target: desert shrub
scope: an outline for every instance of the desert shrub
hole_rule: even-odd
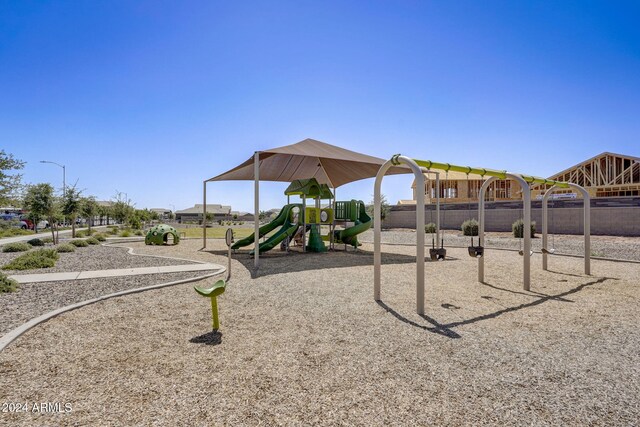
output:
[[[100,244],[99,240],[93,237],[90,237],[85,240],[89,245],[98,245]]]
[[[436,224],[434,223],[429,223],[425,225],[425,232],[428,233],[435,233],[436,231]]]
[[[100,233],[97,233],[92,237],[101,242],[107,241],[106,240],[106,238],[104,234]]]
[[[51,237],[46,237],[39,239],[45,244],[52,244],[53,242],[53,238]]]
[[[134,234],[137,236],[143,236],[144,234],[145,233],[141,230],[136,230]]]
[[[87,235],[87,231],[85,230],[80,230],[75,233],[75,236],[78,238],[86,237]]]
[[[56,247],[57,252],[62,253],[76,252],[76,246],[73,245],[69,243],[63,243],[65,244],[61,244]]]
[[[76,247],[86,247],[90,244],[85,240],[81,239],[76,239],[74,240],[70,240],[72,241],[68,242]]]
[[[523,233],[524,223],[522,219],[519,219],[513,223],[512,226],[512,230],[513,236],[517,238],[521,238],[523,237]],[[535,237],[536,228],[536,224],[535,221],[531,221],[531,237]]]
[[[478,236],[478,221],[475,219],[471,219],[463,222],[461,226],[461,230],[462,230],[464,236]]]
[[[13,243],[9,243],[2,246],[2,252],[22,252],[27,251],[31,249],[31,245],[29,243],[21,242],[17,242]]]
[[[40,239],[39,238],[35,238],[27,241],[27,245],[28,244],[35,247],[36,246],[41,247],[39,246],[44,246],[44,242]]]
[[[46,249],[44,248],[29,252],[19,256],[1,268],[5,270],[26,270],[44,268],[54,267],[59,255],[55,249]]]
[[[0,293],[4,293],[15,292],[19,286],[17,281],[13,280],[8,277],[3,273],[0,272]]]
[[[118,236],[123,237],[130,237],[131,235],[131,231],[127,230],[124,230],[118,234],[120,235]]]

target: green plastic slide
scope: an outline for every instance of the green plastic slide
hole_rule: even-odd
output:
[[[267,241],[261,244],[260,249],[260,253],[263,253],[262,245],[266,245],[273,237],[278,236],[285,230],[285,231],[294,226],[297,228],[297,222],[295,225],[291,220],[291,212],[294,207],[298,207],[301,216],[302,208],[302,204],[289,204],[284,206],[276,218],[267,224],[259,228],[259,237],[262,237],[269,233],[278,227],[283,226],[275,235],[270,237]],[[243,239],[239,240],[230,247],[235,250],[252,244],[255,240],[255,232],[253,234]],[[287,237],[286,235],[273,245],[270,249],[282,240]]]
[[[365,204],[361,201],[351,200],[352,209],[356,209],[355,203],[359,205],[359,211],[357,219],[354,226],[341,230],[336,230],[334,236],[336,243],[350,244],[354,247],[358,247],[360,244],[357,239],[357,235],[362,233],[371,227],[372,221],[366,211]]]
[[[299,227],[298,223],[286,222],[276,233],[270,237],[264,242],[259,245],[259,250],[261,254],[268,251],[272,249],[287,237],[291,237],[296,232]],[[254,255],[255,249],[250,252],[250,255]]]

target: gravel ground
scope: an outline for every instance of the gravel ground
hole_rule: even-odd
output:
[[[591,236],[591,255],[595,257],[640,261],[640,237]],[[557,254],[584,255],[584,237],[575,235],[549,235],[549,247],[555,247]],[[521,245],[520,239],[513,238],[510,233],[488,232],[485,236],[485,247],[489,248],[520,249]],[[416,239],[415,230],[401,229],[382,230],[382,243],[415,245]],[[468,246],[471,242],[469,236],[462,236],[459,230],[444,230],[444,246]],[[539,252],[542,246],[542,236],[536,233],[536,237],[532,241],[532,250]],[[373,230],[370,230],[359,236],[359,241],[373,243]],[[426,238],[427,246],[432,247],[432,235],[427,233]],[[476,236],[473,243],[477,245],[478,240]]]
[[[555,256],[547,273],[533,262],[531,293],[521,290],[521,257],[515,252],[486,253],[486,284],[476,283],[476,261],[466,255],[466,249],[451,249],[446,262],[427,262],[426,317],[415,314],[415,250],[407,246],[383,246],[383,303],[373,302],[371,245],[365,244],[359,252],[266,254],[256,275],[248,268],[253,262],[245,253],[234,256],[231,281],[219,301],[221,332],[210,333],[210,305],[187,284],[109,300],[63,314],[27,332],[0,354],[0,402],[68,402],[73,410],[64,414],[0,413],[0,424],[17,425],[461,425],[636,425],[640,416],[640,310],[639,265],[593,260],[593,276],[581,275],[582,259]],[[148,253],[179,253],[187,257],[226,265],[224,242],[209,240],[210,252],[198,252],[202,242],[188,239],[175,248],[155,247],[135,248]]]
[[[130,268],[164,266],[186,264],[192,264],[192,262],[180,260],[142,256],[130,255],[127,248],[110,246],[95,245],[86,247],[77,248],[75,252],[69,253],[60,253],[60,258],[56,263],[55,267],[42,269],[18,271],[14,270],[2,270],[6,275],[17,274],[45,273],[99,270],[122,268]],[[0,265],[4,265],[24,253],[0,253]]]
[[[21,284],[18,292],[0,295],[0,336],[34,318],[53,310],[72,304],[124,290],[164,283],[203,275],[208,272],[187,272],[131,276],[80,280]]]

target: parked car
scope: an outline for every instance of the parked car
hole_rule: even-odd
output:
[[[14,227],[25,229],[33,229],[33,222],[26,218],[21,215],[13,213],[6,213],[0,215],[0,220],[12,222]]]

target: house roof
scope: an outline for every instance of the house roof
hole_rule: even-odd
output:
[[[347,183],[376,176],[377,172],[386,160],[359,153],[312,139],[306,139],[295,144],[262,151],[259,151],[259,180],[264,181],[292,182],[293,180],[315,178],[320,184],[325,184],[335,188]],[[208,181],[239,180],[254,180],[254,155],[247,160],[226,172],[209,179]],[[410,169],[400,166],[389,169],[388,174],[411,173]]]
[[[640,157],[637,157],[609,152],[602,152],[602,153],[581,162],[549,177],[549,179],[554,179],[554,178],[565,174],[582,165],[590,163],[599,158],[608,156],[615,157],[620,157],[631,160],[637,163],[640,163]]]
[[[220,214],[229,214],[231,211],[231,206],[227,206],[218,204],[208,204],[206,209],[207,213]],[[182,210],[178,210],[174,213],[179,214],[201,214],[203,211],[203,204],[197,204],[193,207]]]

